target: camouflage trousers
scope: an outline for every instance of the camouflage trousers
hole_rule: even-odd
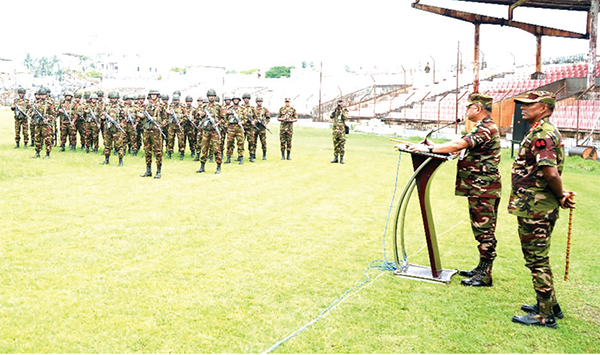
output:
[[[137,149],[141,149],[142,145],[143,131],[143,125],[138,123],[136,129],[136,143]]]
[[[197,151],[196,150],[197,142],[197,138],[196,129],[190,124],[188,123],[183,126],[184,130],[183,139],[183,151],[185,152],[186,143],[189,144],[190,150],[193,152]]]
[[[260,140],[262,151],[266,153],[267,149],[267,141],[266,130],[261,130],[257,132],[257,141]],[[258,142],[257,145],[258,147]]]
[[[203,130],[202,145],[201,153],[202,153],[200,161],[202,163],[206,163],[209,153],[210,152],[214,153],[216,163],[221,164],[222,162],[222,156],[221,151],[219,147],[220,141],[218,133],[214,130]]]
[[[195,149],[196,153],[200,154],[202,151],[203,132],[205,132],[201,129],[198,129],[196,133],[196,144]],[[222,131],[221,133],[223,133]]]
[[[35,148],[36,152],[40,152],[44,143],[46,147],[46,152],[49,153],[52,151],[53,141],[53,137],[54,129],[52,125],[41,124],[39,125],[34,125],[35,141]]]
[[[97,149],[99,146],[99,132],[100,132],[99,128],[96,123],[94,121],[90,122],[86,122],[84,126],[85,130],[85,140],[84,145],[88,148],[93,148]]]
[[[237,144],[237,149],[238,157],[243,157],[244,153],[244,146],[245,134],[241,127],[237,124],[229,124],[227,134],[227,156],[233,156],[234,142],[235,140]]]
[[[72,125],[70,121],[67,121],[61,118],[60,123],[61,121],[60,132],[61,146],[65,146],[67,141],[67,137],[69,140],[69,145],[76,145],[76,132],[77,134],[76,128]]]
[[[291,151],[292,145],[293,130],[280,130],[280,138],[281,150],[282,152],[287,151]]]
[[[152,163],[152,156],[154,152],[156,159],[156,164],[159,169],[162,165],[162,158],[163,154],[162,149],[162,136],[159,130],[155,127],[149,129],[145,129],[143,135],[144,140],[144,144],[145,160],[146,166],[150,166]]]
[[[246,127],[245,128],[245,136],[248,146],[248,150],[249,154],[254,154],[256,153],[257,143],[257,131],[254,127],[250,126]]]
[[[113,131],[111,127],[111,129],[105,130],[104,139],[104,152],[103,152],[105,156],[110,156],[112,149],[118,152],[119,158],[123,158],[124,154],[124,142],[126,135],[119,130]]]
[[[167,126],[167,152],[173,153],[174,149],[175,141],[175,137],[177,137],[178,143],[178,152],[184,152],[185,146],[184,134],[179,128],[176,123],[172,123]]]
[[[522,217],[518,217],[518,231],[525,262],[525,266],[530,269],[532,276],[533,287],[539,303],[540,315],[544,316],[548,316],[552,314],[552,307],[558,303],[556,297],[555,290],[553,284],[553,276],[550,265],[549,258],[549,253],[551,242],[551,236],[556,220],[537,219],[533,219]]]
[[[136,150],[138,149],[137,134],[136,130],[132,124],[128,123],[123,127],[126,133],[125,132],[123,143],[124,149],[127,147],[132,150]]]
[[[26,144],[29,142],[28,121],[26,118],[15,118],[15,142],[19,144],[21,137],[20,138],[21,131],[22,131],[24,143]]]
[[[345,153],[345,147],[346,137],[345,132],[338,130],[333,130],[333,134],[334,156],[341,155],[342,157]]]
[[[35,125],[32,119],[32,121],[29,122],[29,130],[30,136],[29,134],[30,140],[33,146],[35,139]]]
[[[77,119],[75,125],[75,133],[79,133],[80,140],[82,148],[84,145],[85,147],[85,123],[82,119]],[[77,144],[76,139],[72,142],[75,146]]]
[[[479,242],[478,249],[481,258],[491,262],[496,258],[496,248],[497,242],[495,234],[498,210],[500,198],[488,198],[472,197],[468,197],[471,226],[475,239]]]

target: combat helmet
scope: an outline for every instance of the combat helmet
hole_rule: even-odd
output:
[[[17,91],[18,94],[24,94],[26,93],[26,89],[21,87],[19,87]]]
[[[207,96],[217,96],[216,91],[213,89],[209,89],[207,92]]]
[[[193,102],[193,97],[189,95],[187,97],[186,95],[185,101],[188,102]]]
[[[115,91],[111,91],[108,95],[108,98],[111,99],[118,99],[119,97],[119,93]]]
[[[242,99],[250,99],[251,97],[252,96],[248,93],[245,93],[242,95]]]

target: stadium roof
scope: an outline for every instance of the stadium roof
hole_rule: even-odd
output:
[[[484,3],[516,7],[520,6],[523,7],[530,7],[551,9],[579,11],[589,11],[591,4],[591,0],[459,0],[461,1],[479,3]]]

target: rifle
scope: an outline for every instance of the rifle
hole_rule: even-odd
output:
[[[61,113],[63,114],[63,118],[66,118],[69,122],[71,127],[74,127],[74,123],[71,118],[67,113],[63,106],[62,108],[61,106]]]
[[[93,110],[94,109],[90,107],[89,111],[93,121],[97,124],[98,128],[100,128],[100,122],[99,122],[97,117],[94,113]]]
[[[234,118],[240,127],[243,133],[245,134],[245,131],[241,122],[234,108],[231,108],[231,110],[233,114]]]
[[[262,118],[258,118],[258,121],[256,125],[259,125],[259,130],[267,130],[271,135],[272,133],[268,128],[266,124],[260,119]]]
[[[36,118],[35,124],[36,123],[38,126],[40,123],[44,123],[46,125],[51,126],[50,122],[48,122],[44,116],[39,112],[35,106],[35,105],[32,104],[31,106],[34,111]]]
[[[137,131],[137,126],[131,116],[128,110],[126,108],[126,117],[127,121],[131,124],[135,131],[136,129]]]
[[[201,130],[200,129],[193,121],[192,114],[191,110],[189,115],[188,120],[193,127],[197,130]]]
[[[15,103],[16,108],[18,112],[19,113],[20,113],[25,117],[29,119],[31,119],[31,117],[24,112],[20,107],[19,105]]]
[[[109,122],[110,123],[117,127],[121,132],[125,134],[126,133],[119,123],[114,120],[108,113],[104,113],[105,117]]]
[[[218,134],[220,140],[221,138],[221,134],[219,129],[210,112],[205,109],[204,110],[204,111],[206,115],[209,120],[209,121]]]
[[[181,132],[184,132],[180,124],[180,120],[177,117],[174,111],[174,109],[172,109],[171,113],[171,117],[170,122],[171,124],[174,120],[176,122]]]
[[[166,137],[162,130],[160,126],[151,116],[146,110],[143,111],[144,115],[149,122],[155,125],[163,137],[166,139]]]

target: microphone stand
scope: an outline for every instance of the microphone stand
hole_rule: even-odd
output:
[[[456,120],[445,125],[436,129],[433,129],[427,133],[427,134],[422,142],[422,143],[426,144],[428,139],[431,134],[449,126],[455,124],[462,122],[463,121],[459,118],[456,119]]]

